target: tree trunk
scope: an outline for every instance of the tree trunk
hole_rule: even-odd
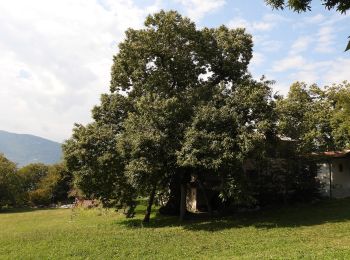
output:
[[[156,190],[156,186],[153,187],[155,188],[153,188],[149,197],[148,204],[145,215],[143,221],[145,223],[149,223],[150,219],[150,216],[153,203],[155,195]]]
[[[328,163],[329,168],[328,166],[329,170],[329,196],[331,200],[332,197],[332,164],[330,160]]]
[[[181,192],[180,209],[180,221],[183,221],[185,217],[186,211],[187,211],[186,208],[186,196],[187,194],[186,185],[185,183],[181,183]]]
[[[206,192],[205,193],[205,189],[201,181],[199,180],[198,179],[198,183],[201,190],[203,194],[207,207],[207,209],[209,213],[212,217],[213,214],[213,211],[210,203]]]
[[[165,215],[175,216],[179,216],[180,203],[181,199],[181,178],[179,174],[175,174],[172,178],[170,184],[170,192],[169,199],[166,204],[166,205],[160,208],[159,210],[160,214]]]

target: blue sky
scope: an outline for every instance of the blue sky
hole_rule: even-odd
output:
[[[254,77],[259,78],[263,75],[272,80],[277,80],[273,90],[286,94],[290,84],[297,80],[324,85],[350,80],[350,52],[343,52],[350,34],[350,14],[342,15],[334,11],[326,11],[318,0],[314,0],[311,12],[298,14],[287,10],[281,11],[273,10],[264,4],[264,0],[89,0],[12,0],[0,2],[0,129],[21,133],[33,134],[59,141],[69,138],[74,122],[85,123],[90,121],[90,111],[93,105],[98,103],[100,94],[108,91],[110,69],[113,55],[117,52],[117,43],[123,40],[125,31],[128,27],[141,28],[146,15],[162,9],[174,9],[194,20],[199,27],[215,27],[224,24],[231,28],[244,27],[254,36],[254,55],[249,68]]]

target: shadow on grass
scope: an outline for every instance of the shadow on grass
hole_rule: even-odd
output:
[[[125,226],[129,228],[155,228],[181,227],[187,230],[196,231],[204,231],[213,232],[232,228],[253,227],[260,229],[283,228],[287,227],[291,228],[303,226],[312,226],[327,223],[333,223],[346,221],[350,220],[350,199],[338,199],[340,200],[323,201],[313,204],[307,204],[284,207],[276,209],[265,209],[257,212],[243,213],[237,213],[224,217],[214,217],[210,218],[204,215],[191,215],[189,220],[180,222],[177,217],[168,217],[157,214],[151,220],[149,224],[143,224],[140,219],[127,219],[117,222],[116,224]]]
[[[57,208],[8,208],[4,209],[0,209],[0,215],[3,214],[20,213],[24,213],[37,211],[48,210],[57,210]]]

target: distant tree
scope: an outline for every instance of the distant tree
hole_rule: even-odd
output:
[[[332,108],[332,112],[330,122],[332,129],[332,134],[334,141],[334,145],[336,149],[350,149],[350,83],[344,81],[344,83],[331,86],[331,87],[326,88],[326,94],[330,104]]]
[[[307,86],[305,83],[297,82],[291,86],[286,98],[277,100],[278,126],[280,136],[291,138],[296,144],[297,152],[303,154],[320,151],[330,150],[334,149],[334,142],[332,134],[331,119],[332,112],[331,105],[327,97],[325,92],[316,85]]]
[[[33,205],[37,205],[34,197],[36,197],[36,191],[39,187],[41,180],[47,176],[49,168],[48,166],[42,163],[33,163],[23,167],[18,170],[18,176],[22,179],[22,183],[21,187],[23,192],[26,196],[26,200],[29,204]]]
[[[0,154],[0,209],[5,206],[16,206],[21,205],[22,201],[22,195],[20,187],[21,181],[17,174],[17,168],[16,164],[7,159],[4,155]]]
[[[266,3],[274,8],[279,9],[283,9],[287,7],[296,12],[301,12],[310,11],[311,9],[311,4],[312,0],[265,0]],[[335,9],[339,12],[343,14],[345,14],[350,8],[350,1],[348,0],[321,0],[322,3],[328,10]],[[350,50],[350,40],[345,50],[346,51]]]
[[[42,176],[36,185],[36,189],[29,191],[30,202],[34,205],[48,205],[54,203],[67,202],[68,198],[69,191],[71,190],[71,186],[72,176],[67,170],[64,164],[60,164],[50,165],[49,164],[47,174]]]
[[[290,138],[297,142],[297,148],[299,152],[304,153],[317,152],[329,150],[341,150],[350,148],[350,84],[347,82],[326,87],[323,89],[314,84],[309,86],[304,83],[297,82],[292,85],[286,98],[280,98],[277,102],[278,124],[279,134]]]
[[[65,202],[68,198],[68,194],[71,188],[72,174],[68,171],[66,167],[63,163],[52,165],[47,165],[40,163],[33,163],[23,167],[19,169],[17,174],[20,181],[19,187],[27,205],[48,205],[52,203]]]

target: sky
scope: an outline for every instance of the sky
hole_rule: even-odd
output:
[[[249,69],[253,76],[258,79],[264,74],[269,80],[275,80],[274,91],[286,94],[290,85],[297,80],[324,86],[350,79],[350,52],[344,52],[350,32],[350,14],[342,15],[334,11],[325,10],[318,0],[314,0],[311,12],[298,14],[287,10],[281,11],[273,10],[261,0],[30,0],[0,0],[0,129],[13,132],[31,134],[62,142],[70,137],[74,122],[85,124],[91,121],[91,108],[99,103],[100,94],[109,92],[110,71],[113,56],[118,52],[118,43],[124,39],[124,33],[127,28],[142,28],[146,15],[162,10],[174,9],[195,21],[198,28],[209,27],[217,27],[223,24],[231,28],[244,27],[253,35],[254,45],[253,57]]]

